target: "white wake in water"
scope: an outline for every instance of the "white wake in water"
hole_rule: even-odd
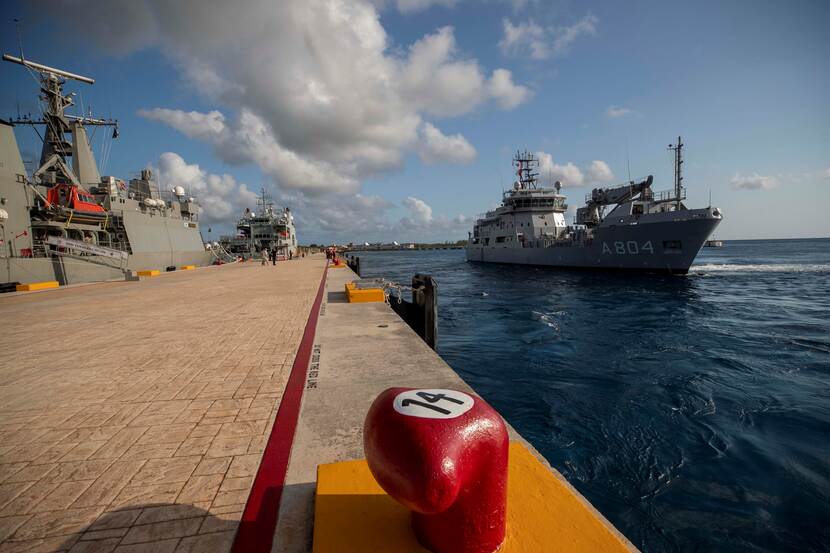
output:
[[[830,272],[830,264],[713,264],[692,265],[689,271],[702,272],[766,272],[789,273],[817,273]]]

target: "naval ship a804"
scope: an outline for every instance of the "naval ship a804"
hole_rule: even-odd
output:
[[[200,233],[197,204],[180,186],[162,194],[149,169],[127,183],[112,176],[100,176],[87,133],[87,128],[112,127],[114,139],[118,133],[117,121],[69,114],[66,109],[74,105],[73,94],[64,95],[63,85],[69,80],[93,84],[93,79],[5,54],[3,60],[22,65],[40,78],[42,118],[27,116],[0,122],[0,290],[14,289],[14,284],[57,280],[61,284],[119,279],[135,271],[173,268],[185,265],[208,265],[217,255],[205,246]],[[18,125],[43,126],[40,166],[28,176],[13,130]]]
[[[595,188],[586,198],[584,206],[577,209],[574,224],[566,225],[565,214],[568,208],[558,180],[551,189],[538,187],[538,159],[530,152],[517,153],[513,161],[518,178],[512,189],[504,192],[501,206],[477,218],[466,247],[467,261],[548,266],[587,269],[609,269],[686,274],[700,249],[722,219],[722,212],[716,207],[689,209],[683,202],[686,196],[681,173],[683,145],[679,137],[677,144],[668,146],[674,153],[675,175],[674,190],[657,193],[652,191],[653,177],[631,181],[624,185],[606,188]]]

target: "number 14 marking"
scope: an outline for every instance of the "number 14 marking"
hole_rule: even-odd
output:
[[[445,415],[451,414],[451,411],[433,404],[443,400],[449,401],[463,406],[464,401],[442,394],[432,394],[424,391],[415,393],[417,396],[425,400],[427,403],[412,399],[404,399],[401,403],[402,408],[411,405],[417,405],[425,408],[430,409]]]

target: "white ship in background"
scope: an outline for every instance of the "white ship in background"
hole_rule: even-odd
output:
[[[585,206],[578,208],[574,224],[568,225],[565,219],[567,205],[558,180],[552,188],[540,188],[537,183],[538,160],[530,152],[517,153],[513,161],[518,178],[512,189],[504,192],[501,206],[477,218],[466,247],[468,261],[549,266],[588,269],[610,269],[685,274],[702,247],[722,219],[722,212],[716,207],[689,209],[683,202],[685,195],[681,173],[683,143],[678,136],[678,144],[669,146],[675,155],[675,189],[657,194],[652,191],[653,176],[612,188],[596,188],[586,198]]]
[[[236,224],[237,232],[234,236],[222,236],[219,241],[219,245],[230,254],[247,258],[260,256],[263,249],[268,250],[270,254],[276,251],[277,259],[290,259],[297,255],[297,243],[294,217],[289,208],[276,208],[263,188],[260,197],[257,202],[258,210],[253,211],[246,208],[245,212]]]

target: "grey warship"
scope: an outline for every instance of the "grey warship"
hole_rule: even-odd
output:
[[[180,187],[162,193],[149,168],[127,183],[112,176],[100,176],[86,128],[112,128],[112,138],[118,138],[117,120],[93,118],[90,114],[73,115],[67,112],[74,103],[74,94],[64,94],[63,87],[69,81],[93,84],[93,79],[4,53],[3,60],[24,66],[40,80],[41,117],[24,116],[0,121],[0,289],[13,290],[15,284],[57,280],[61,285],[124,278],[136,271],[157,269],[164,270],[186,265],[208,265],[217,256],[202,240],[198,218],[199,204]],[[29,175],[26,171],[13,129],[21,125],[43,127],[40,166]]]
[[[558,180],[552,188],[538,187],[538,159],[530,152],[517,153],[513,161],[518,179],[511,190],[505,191],[499,207],[477,218],[466,247],[467,261],[560,267],[577,269],[622,270],[657,273],[686,274],[700,249],[721,221],[722,211],[715,207],[689,209],[683,201],[686,197],[682,174],[682,142],[679,136],[677,144],[668,146],[674,153],[675,176],[674,189],[657,193],[652,190],[653,177],[635,180],[619,186],[593,189],[585,199],[585,205],[577,209],[573,224],[566,224],[565,215],[568,208]]]

